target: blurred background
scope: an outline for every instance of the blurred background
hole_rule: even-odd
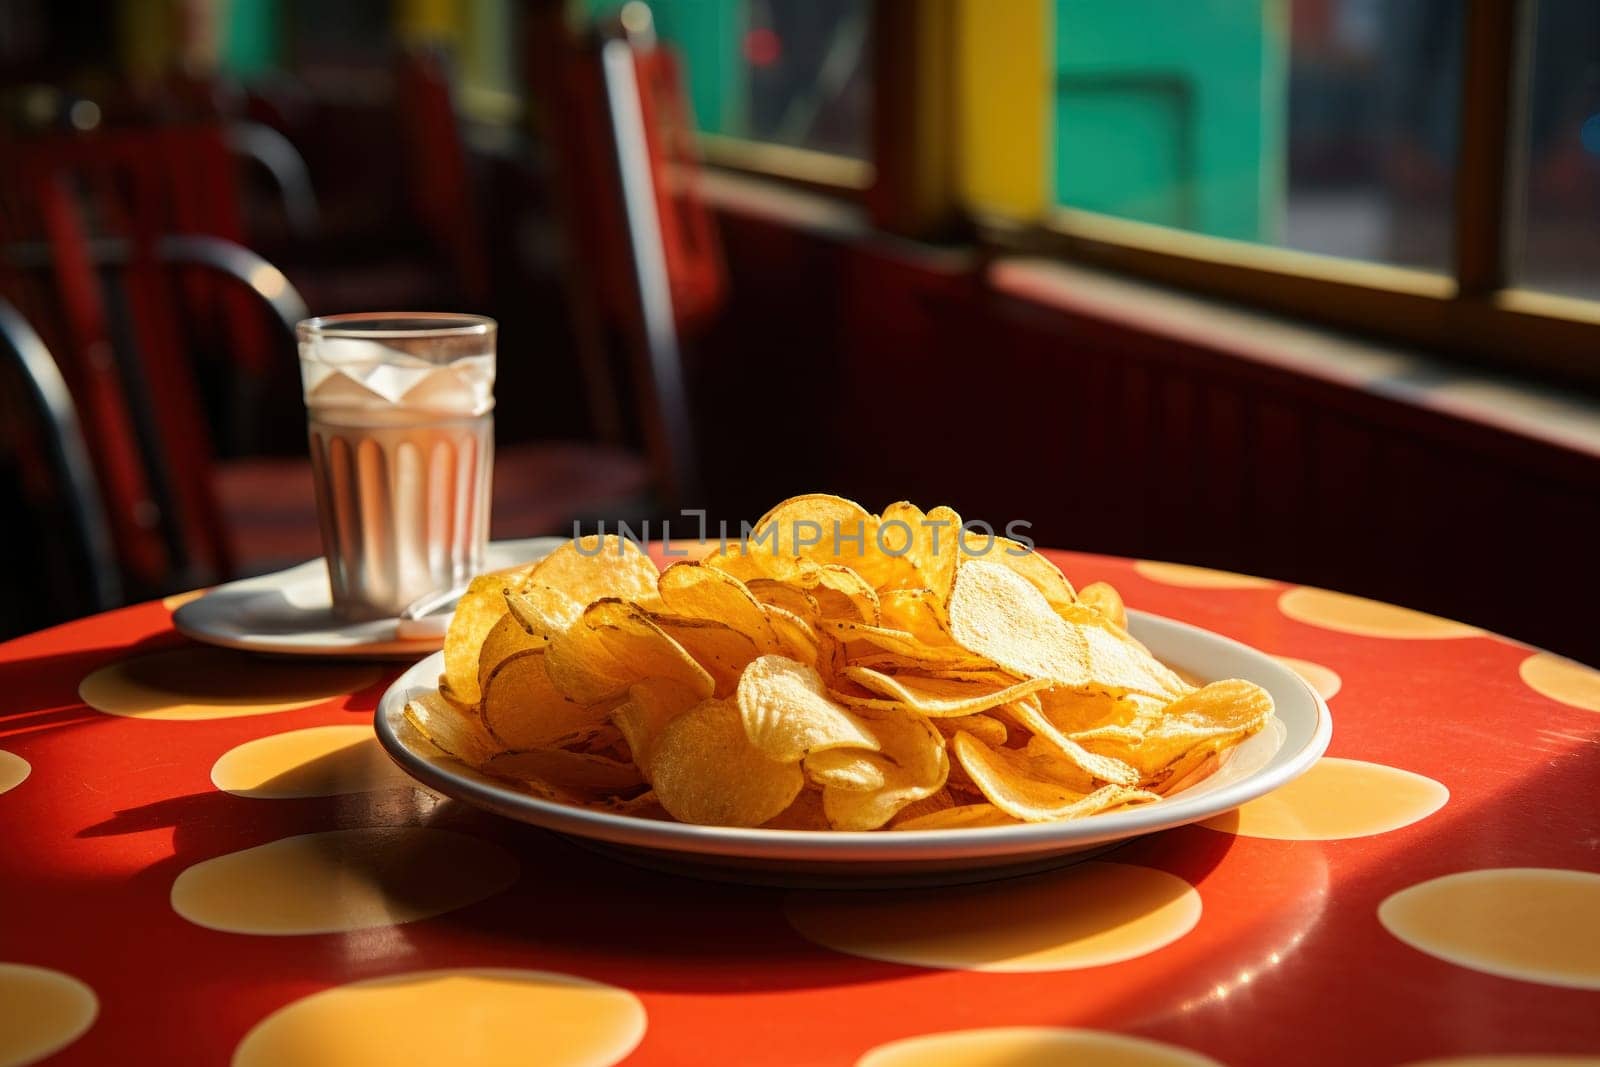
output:
[[[570,533],[574,523],[671,518],[687,507],[735,524],[795,491],[838,491],[875,509],[903,496],[996,524],[1026,519],[1040,544],[1202,564],[1338,588],[1457,617],[1591,660],[1600,659],[1600,633],[1585,612],[1600,592],[1600,209],[1600,5],[1580,0],[589,0],[0,0],[0,491],[6,499],[0,637],[115,605],[281,567],[319,554],[292,324],[307,314],[393,310],[479,311],[500,321],[494,536]]]

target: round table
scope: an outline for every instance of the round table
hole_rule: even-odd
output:
[[[189,644],[171,628],[172,599],[106,613],[0,645],[0,1062],[245,1064],[401,1063],[898,1065],[915,1063],[1402,1064],[1600,1052],[1600,672],[1457,623],[1344,596],[1221,572],[1069,553],[1051,554],[1074,582],[1112,581],[1132,606],[1197,624],[1285,658],[1329,699],[1336,723],[1329,755],[1300,783],[1211,823],[1143,838],[1074,868],[971,888],[863,893],[795,892],[700,882],[637,870],[561,838],[435,797],[404,779],[375,745],[370,716],[396,666],[259,659]]]

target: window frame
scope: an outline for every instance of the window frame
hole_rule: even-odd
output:
[[[961,109],[976,107],[958,69],[965,57],[980,49],[970,39],[998,21],[974,16],[986,0],[874,0],[870,45],[874,66],[870,162],[725,137],[700,137],[702,159],[710,165],[763,176],[864,203],[875,226],[897,235],[930,240],[973,238],[989,253],[1047,255],[1494,368],[1600,390],[1600,302],[1509,285],[1512,219],[1520,201],[1516,148],[1525,98],[1536,0],[1465,0],[1458,153],[1452,224],[1453,253],[1450,273],[1436,273],[1225,239],[1063,207],[1047,207],[1031,222],[991,215],[970,206],[959,172]],[[1050,0],[1006,0],[1047,5]]]

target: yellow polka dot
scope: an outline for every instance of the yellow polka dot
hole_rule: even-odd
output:
[[[517,862],[499,846],[457,833],[421,828],[362,828],[294,836],[198,863],[182,872],[172,885],[171,905],[182,917],[201,926],[235,933],[286,935],[347,931],[416,921],[466,906],[506,889],[518,876]]]
[[[1562,703],[1585,710],[1600,712],[1600,672],[1570,660],[1548,653],[1537,653],[1524,660],[1519,667],[1519,674],[1524,683],[1542,695]]]
[[[0,750],[0,795],[21,784],[31,774],[31,766],[27,760],[8,751]]]
[[[1600,874],[1569,870],[1538,868],[1484,869],[1445,876],[1405,889],[1387,898],[1378,909],[1378,919],[1391,934],[1419,951],[1467,968],[1509,978],[1573,988],[1600,990]]]
[[[361,1067],[378,1063],[390,1067],[428,1067],[469,1061],[477,1067],[522,1067],[535,1062],[546,1067],[607,1067],[622,1060],[638,1045],[646,1030],[646,1014],[638,998],[623,989],[563,974],[527,970],[481,969],[413,972],[339,986],[298,1000],[270,1015],[248,1032],[235,1051],[231,1067],[270,1067],[314,1061],[323,1067]]]
[[[241,796],[269,799],[284,799],[341,795],[409,785],[411,780],[399,770],[378,744],[371,725],[332,725],[292,731],[253,740],[230,750],[214,763],[210,779],[219,789]]]
[[[1065,1063],[1090,1067],[1219,1067],[1217,1061],[1173,1045],[1101,1031],[1047,1027],[1006,1027],[930,1034],[891,1042],[869,1051],[857,1061],[856,1067],[919,1067],[935,1063],[945,1067],[1056,1067]]]
[[[1331,700],[1342,687],[1342,679],[1336,672],[1322,665],[1306,660],[1283,656],[1273,656],[1277,661],[1292,670],[1310,685],[1325,700]]]
[[[1419,774],[1379,764],[1325,756],[1300,778],[1234,811],[1205,821],[1205,826],[1247,837],[1281,840],[1320,841],[1372,836],[1413,824],[1438,811],[1450,798],[1447,787]]]
[[[11,963],[0,963],[0,1067],[14,1067],[37,1062],[71,1043],[89,1029],[98,1014],[98,999],[87,985],[64,973],[40,967]]]
[[[1141,956],[1173,942],[1192,929],[1202,912],[1199,894],[1177,876],[1149,868],[1104,862],[1085,862],[1057,872],[980,885],[892,893],[862,892],[793,894],[785,904],[789,923],[803,936],[826,947],[865,958],[928,967],[1003,972],[1030,972],[1068,970],[1108,964]]]
[[[1188,588],[1211,589],[1256,589],[1273,587],[1276,583],[1266,579],[1230,572],[1187,565],[1144,560],[1134,562],[1135,572],[1150,580],[1163,584]]]
[[[209,588],[201,588],[164,597],[160,603],[169,611],[174,611],[186,604],[196,600],[208,593]]]
[[[167,720],[217,719],[286,711],[314,705],[364,688],[380,679],[380,670],[371,665],[293,662],[269,659],[221,649],[195,647],[151,654],[115,663],[92,673],[79,684],[80,699],[97,710],[119,716]]]
[[[1439,639],[1478,636],[1485,632],[1476,627],[1405,608],[1354,596],[1308,587],[1301,587],[1286,591],[1277,601],[1280,612],[1292,619],[1310,625],[1339,632],[1374,637],[1409,639]]]
[[[1402,1067],[1600,1067],[1600,1056],[1519,1054],[1452,1057],[1410,1062]]]

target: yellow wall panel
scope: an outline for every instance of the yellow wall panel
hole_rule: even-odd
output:
[[[959,195],[971,211],[1032,220],[1045,214],[1052,200],[1050,114],[1053,90],[1051,5],[1048,0],[956,0],[955,50],[957,147],[955,163]]]

